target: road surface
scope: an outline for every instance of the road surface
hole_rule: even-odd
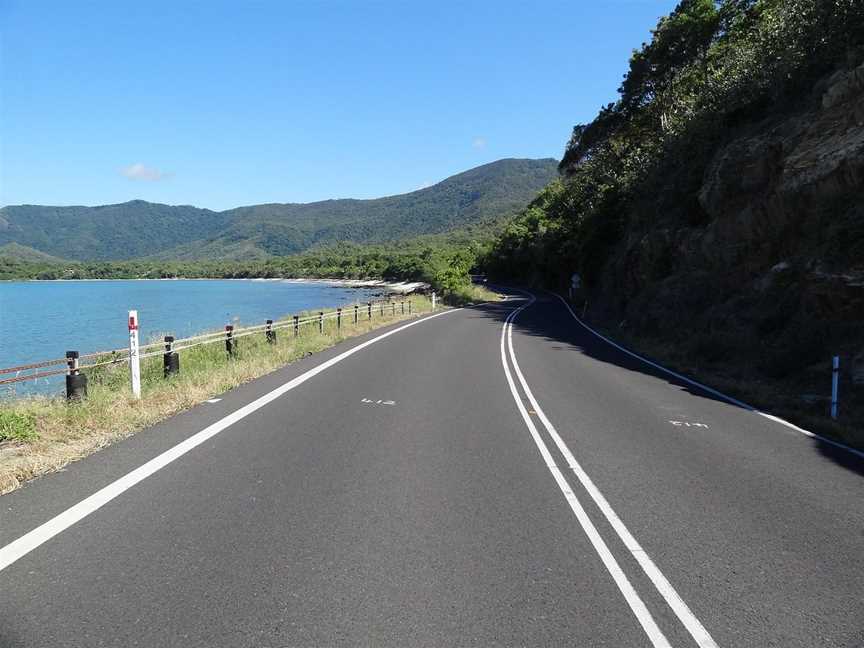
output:
[[[541,646],[864,647],[864,460],[730,403],[629,356],[581,326],[557,297],[513,292],[506,302],[467,308],[374,332],[255,380],[0,499],[0,646],[178,646],[187,647],[386,646]]]

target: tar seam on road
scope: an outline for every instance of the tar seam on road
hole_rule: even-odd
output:
[[[515,321],[515,314],[510,323],[506,324],[508,348],[514,371],[530,403],[572,471],[598,507],[628,550],[633,556],[666,602],[696,642],[700,648],[718,648],[717,644],[653,561],[623,523],[600,491],[584,470],[559,434],[538,403],[524,377],[518,364],[512,342],[512,321]]]
[[[701,383],[676,372],[637,354],[618,344],[600,333],[589,326],[578,317],[563,297],[556,293],[552,293],[562,302],[576,322],[595,336],[630,356],[643,362],[652,367],[662,371],[724,400],[729,403],[750,411],[809,437],[849,452],[864,459],[864,452],[812,432],[774,415],[770,414]]]
[[[567,482],[526,410],[514,382],[508,365],[505,350],[505,338],[511,322],[522,310],[534,302],[533,294],[529,303],[514,310],[506,318],[502,329],[500,347],[502,364],[511,393],[519,411],[548,469],[551,473],[590,542],[621,592],[632,611],[655,648],[671,648],[669,642],[654,620],[650,612],[632,585]]]
[[[318,374],[370,345],[413,326],[462,309],[451,309],[413,321],[353,347],[305,372],[200,431],[145,463],[0,549],[0,572],[4,569],[52,538],[100,508],[127,490],[232,425]]]

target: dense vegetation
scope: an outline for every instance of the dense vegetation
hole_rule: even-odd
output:
[[[483,250],[483,243],[472,240],[470,234],[463,232],[452,236],[420,237],[397,244],[381,245],[363,245],[343,243],[302,254],[249,261],[167,261],[137,260],[122,262],[83,262],[79,263],[27,262],[0,257],[0,279],[124,279],[193,277],[198,278],[344,278],[353,279],[382,278],[391,280],[428,282],[439,292],[451,295],[460,294],[470,283],[469,273]]]
[[[560,166],[563,178],[550,184],[506,229],[485,260],[491,273],[529,278],[560,286],[575,269],[592,285],[618,242],[631,225],[665,219],[697,227],[707,219],[695,197],[712,155],[729,133],[781,111],[788,111],[807,97],[816,80],[833,69],[860,60],[864,43],[864,3],[859,0],[683,0],[670,15],[660,20],[650,41],[633,53],[616,102],[604,107],[592,123],[575,127]]]
[[[331,200],[306,204],[270,204],[245,207],[219,212],[187,206],[170,206],[139,201],[96,207],[9,206],[0,209],[0,256],[20,259],[25,250],[29,261],[40,253],[77,261],[127,261],[133,259],[165,260],[232,259],[243,261],[292,254],[336,242],[383,243],[421,235],[436,234],[474,224],[489,223],[518,211],[556,176],[556,161],[507,159],[481,166],[451,177],[431,187],[405,194],[370,200]],[[10,252],[6,243],[19,246]]]

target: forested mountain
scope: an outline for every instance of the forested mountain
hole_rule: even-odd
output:
[[[341,242],[382,242],[425,234],[435,234],[510,215],[525,205],[557,175],[555,159],[504,159],[455,175],[435,185],[405,194],[370,200],[332,200],[303,204],[262,204],[218,212],[189,206],[170,206],[137,200],[121,204],[91,207],[8,206],[0,209],[0,245],[15,243],[49,255],[72,260],[123,260],[145,257],[161,260],[184,259],[252,259],[299,252],[317,244]]]

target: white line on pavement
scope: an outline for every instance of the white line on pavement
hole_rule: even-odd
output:
[[[626,601],[655,648],[671,648],[667,639],[657,625],[649,611],[623,571],[575,495],[551,455],[548,448],[540,436],[524,405],[513,380],[507,361],[505,350],[505,337],[513,319],[525,308],[535,301],[533,295],[528,304],[521,306],[510,313],[506,319],[502,330],[500,347],[502,364],[510,390],[519,411],[548,469],[552,474],[556,482],[589,540],[624,597]]]
[[[628,355],[691,385],[695,386],[728,402],[750,411],[809,437],[846,451],[863,459],[864,453],[851,447],[809,431],[781,418],[762,411],[750,405],[676,372],[635,353],[617,343],[590,327],[577,316],[564,298],[556,293],[552,293],[562,302],[576,322],[592,334]]]
[[[716,643],[667,579],[620,519],[605,497],[583,469],[544,412],[534,396],[521,371],[514,351],[512,339],[512,323],[514,317],[510,324],[506,325],[509,356],[518,380],[530,403],[572,471],[630,552],[675,614],[701,648],[718,648]]]
[[[145,463],[7,545],[0,549],[0,571],[63,531],[97,510],[135,485],[232,425],[318,374],[365,348],[415,325],[462,309],[452,309],[413,321],[353,347],[305,372],[207,427]]]

